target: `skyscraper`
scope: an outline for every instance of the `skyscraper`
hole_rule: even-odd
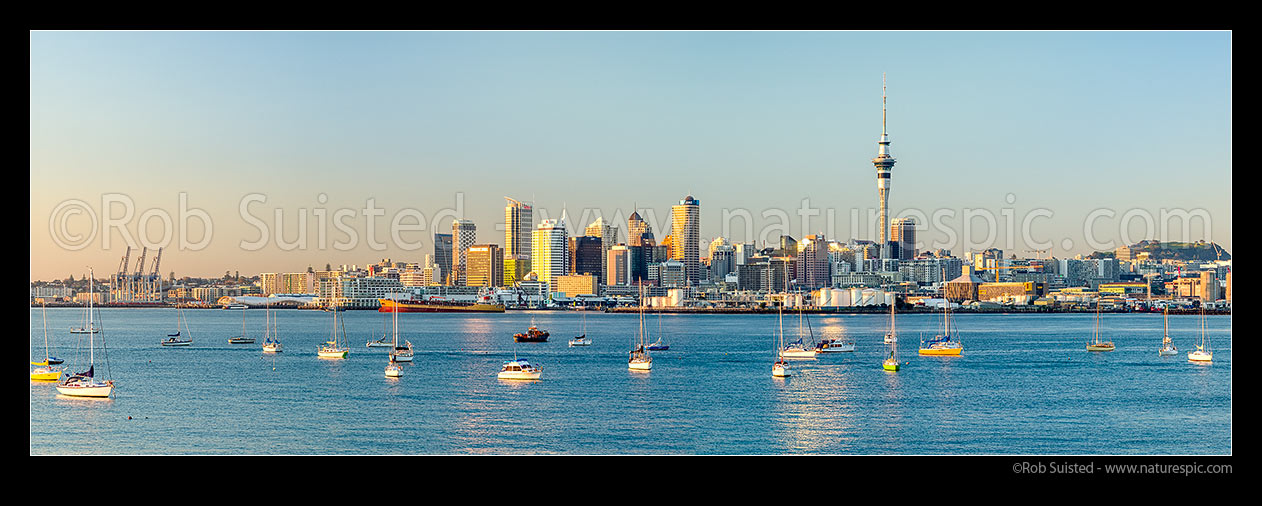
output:
[[[439,284],[448,284],[448,280],[451,272],[453,247],[451,234],[442,234],[436,233],[434,236],[434,252],[435,264],[439,267],[440,279],[436,280]]]
[[[504,284],[513,287],[531,268],[530,258],[532,245],[532,235],[534,228],[532,207],[508,197],[504,197],[507,202],[505,209],[505,245],[503,251],[504,270],[503,268]]]
[[[605,280],[605,285],[627,285],[630,261],[630,255],[631,247],[624,244],[621,244],[611,247],[607,255],[607,277]]]
[[[494,287],[503,285],[503,253],[497,244],[485,244],[468,247],[466,286]]]
[[[616,225],[607,224],[603,221],[603,217],[599,217],[585,228],[585,236],[592,237],[597,237],[601,239],[601,249],[600,260],[601,266],[600,271],[596,273],[602,281],[607,277],[605,265],[608,253],[612,246],[618,243],[618,229]]]
[[[915,258],[916,254],[916,223],[914,219],[910,218],[899,218],[893,220],[890,225],[891,242],[896,243],[898,252],[898,258],[902,260],[909,260]]]
[[[672,229],[671,234],[673,242],[672,246],[673,250],[672,258],[680,261],[684,264],[687,283],[691,284],[700,283],[700,269],[699,246],[700,237],[699,200],[695,199],[692,195],[688,195],[676,205],[672,207]]]
[[[453,252],[453,264],[449,284],[457,286],[465,286],[467,277],[467,257],[468,249],[476,243],[476,226],[471,220],[463,219],[453,220],[452,226]]]
[[[568,238],[563,219],[559,220],[543,220],[533,232],[532,239],[532,253],[531,257],[532,269],[535,273],[539,282],[546,283],[549,291],[555,291],[557,278],[567,274],[569,269]]]
[[[592,236],[582,236],[570,238],[570,272],[576,274],[588,274],[602,276],[602,263],[601,259],[605,254],[601,238]]]
[[[879,143],[878,156],[872,160],[877,172],[877,185],[880,210],[878,228],[880,232],[880,240],[878,244],[881,251],[881,258],[890,258],[888,241],[886,233],[887,227],[888,196],[891,187],[890,182],[892,169],[897,161],[892,157],[889,147],[890,143],[886,126],[886,96],[884,74],[883,77],[882,110],[882,133]]]

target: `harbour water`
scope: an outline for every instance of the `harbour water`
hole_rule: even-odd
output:
[[[660,328],[670,351],[655,352],[652,372],[627,371],[627,355],[638,327],[637,315],[587,312],[588,348],[566,346],[580,328],[580,312],[510,312],[502,314],[399,314],[400,329],[417,353],[402,378],[384,378],[387,352],[364,344],[383,335],[389,314],[366,311],[343,312],[352,351],[347,360],[320,360],[314,350],[330,336],[330,312],[276,310],[284,353],[261,354],[264,311],[184,310],[195,343],[188,348],[163,348],[157,343],[175,328],[175,309],[102,309],[106,353],[96,352],[98,376],[107,372],[118,385],[115,399],[91,400],[59,397],[52,383],[30,384],[30,454],[727,454],[1084,454],[1195,455],[1231,453],[1231,316],[1208,316],[1213,364],[1189,364],[1186,354],[1200,337],[1198,316],[1170,317],[1171,334],[1180,352],[1176,357],[1158,357],[1163,327],[1161,314],[1104,315],[1104,336],[1117,344],[1115,352],[1091,353],[1083,349],[1091,336],[1093,314],[953,314],[965,349],[959,357],[920,357],[917,342],[940,331],[941,315],[899,315],[901,371],[881,371],[888,315],[811,316],[815,335],[855,339],[858,350],[793,362],[790,379],[771,378],[776,315],[646,315],[646,324],[654,341]],[[47,309],[52,354],[66,359],[66,370],[80,370],[86,362],[86,337],[67,332],[83,322],[81,309]],[[495,378],[501,364],[515,354],[545,368],[541,381],[503,381]],[[552,333],[548,343],[514,343],[511,336],[532,323]],[[31,357],[42,358],[43,332],[39,308],[31,310]],[[229,345],[227,338],[240,334],[243,314],[254,345]],[[785,314],[786,336],[796,339],[798,316]]]

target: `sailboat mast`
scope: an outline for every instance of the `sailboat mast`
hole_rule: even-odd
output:
[[[47,365],[49,356],[48,345],[47,329],[46,316],[46,307],[45,303],[41,302],[41,310],[43,321],[44,330],[45,350],[46,351],[45,355],[46,357],[44,361]]]
[[[89,337],[90,365],[94,365],[94,322],[92,314],[93,285],[94,277],[93,270],[89,267],[89,288],[90,292],[89,301],[89,325],[88,329]]]

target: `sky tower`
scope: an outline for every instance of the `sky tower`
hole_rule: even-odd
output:
[[[891,156],[889,147],[890,143],[886,127],[886,91],[885,76],[883,72],[882,101],[882,134],[879,141],[878,156],[872,160],[877,172],[877,185],[880,209],[880,222],[878,228],[880,232],[880,258],[891,258],[891,253],[887,237],[888,221],[887,222],[888,198],[890,183],[891,171],[897,160]]]

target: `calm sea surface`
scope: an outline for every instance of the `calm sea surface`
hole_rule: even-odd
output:
[[[569,348],[566,341],[580,330],[580,312],[512,312],[488,315],[400,314],[401,331],[417,350],[402,379],[384,378],[387,352],[364,344],[381,335],[389,314],[365,311],[344,312],[352,352],[347,360],[318,360],[315,347],[330,337],[331,312],[274,310],[286,351],[277,356],[260,353],[264,311],[184,310],[195,343],[189,348],[162,348],[157,343],[175,328],[175,309],[103,309],[105,352],[97,351],[97,376],[107,373],[118,385],[114,400],[86,400],[58,396],[53,384],[30,382],[30,453],[35,454],[1104,454],[1231,454],[1231,317],[1208,317],[1213,365],[1190,364],[1185,355],[1199,337],[1197,316],[1171,316],[1171,332],[1180,355],[1159,358],[1162,315],[1104,315],[1103,327],[1118,349],[1110,353],[1086,353],[1092,315],[959,315],[955,319],[965,347],[960,357],[919,357],[916,342],[941,327],[941,315],[899,315],[901,372],[887,373],[880,368],[887,347],[881,341],[889,317],[878,315],[811,316],[816,335],[855,339],[858,351],[793,362],[791,379],[772,379],[774,315],[645,315],[653,340],[660,328],[671,350],[655,353],[652,372],[629,372],[625,360],[639,324],[636,314],[586,314],[590,347]],[[66,359],[67,370],[85,368],[86,352],[67,328],[82,323],[82,309],[47,309],[52,355]],[[515,353],[545,368],[540,382],[500,381],[495,374]],[[552,333],[549,343],[513,343],[511,336],[533,322]],[[40,308],[31,311],[31,357],[43,359],[43,331]],[[255,345],[228,345],[227,338],[240,334],[243,317]],[[785,314],[786,335],[796,337],[798,316]]]

